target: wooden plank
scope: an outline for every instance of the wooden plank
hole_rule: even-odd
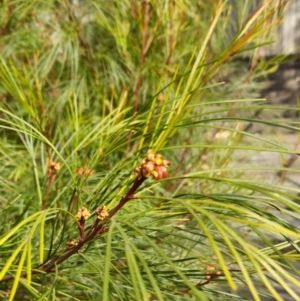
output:
[[[291,55],[300,54],[300,0],[290,0],[285,9],[284,13],[284,17],[282,22],[275,35],[277,42],[273,44],[262,49],[262,56],[270,56],[283,54],[286,55]]]

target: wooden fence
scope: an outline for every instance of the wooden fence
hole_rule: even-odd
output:
[[[262,49],[262,56],[270,56],[283,54],[286,55],[300,55],[300,0],[289,0],[285,9],[284,17],[282,22],[277,32],[276,37],[277,42],[273,44]]]

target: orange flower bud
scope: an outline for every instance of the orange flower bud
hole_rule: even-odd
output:
[[[169,167],[171,164],[172,163],[168,160],[163,160],[162,165],[166,167]]]
[[[147,158],[148,161],[154,161],[155,155],[154,157],[154,153],[151,149],[148,153]]]
[[[155,158],[155,164],[158,165],[162,165],[163,163],[163,156],[159,154],[157,154]]]
[[[168,172],[166,167],[164,166],[160,166],[160,169],[163,175],[163,178],[166,178],[168,176]]]
[[[149,171],[153,171],[155,166],[154,162],[150,161],[149,161],[145,164],[145,168]]]
[[[158,180],[159,174],[156,170],[155,170],[151,172],[151,176],[152,175],[154,179]]]
[[[157,178],[155,179],[160,180],[164,178],[164,176],[163,171],[162,171],[160,166],[156,166],[155,169],[155,170],[158,174]]]

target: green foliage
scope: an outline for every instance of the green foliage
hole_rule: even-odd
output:
[[[292,262],[299,259],[299,233],[297,222],[300,217],[300,207],[294,200],[298,190],[266,178],[260,179],[256,176],[274,169],[284,173],[297,171],[290,166],[249,166],[246,159],[256,152],[273,152],[286,156],[297,152],[272,137],[257,136],[246,131],[248,123],[261,122],[266,128],[275,127],[299,132],[298,123],[287,124],[278,120],[255,120],[255,111],[269,108],[259,99],[255,99],[259,86],[257,78],[273,71],[280,59],[271,61],[259,60],[259,47],[271,43],[273,30],[280,20],[284,2],[271,0],[259,1],[217,1],[155,0],[151,1],[51,0],[14,0],[2,2],[0,13],[0,56],[0,152],[1,168],[0,183],[2,214],[0,230],[0,298],[7,300],[52,300],[247,300],[262,300],[266,295],[278,300],[285,300],[277,291],[279,286],[296,300],[298,296],[295,289],[300,286],[299,273]],[[160,181],[134,174],[149,150],[162,153],[171,163],[168,177],[162,176]],[[91,214],[87,221],[77,212],[85,206]],[[241,59],[246,52],[250,65]],[[104,218],[99,220],[101,211]]]

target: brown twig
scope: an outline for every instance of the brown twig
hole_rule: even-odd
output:
[[[89,242],[97,236],[107,231],[108,229],[105,224],[107,222],[98,223],[101,222],[97,219],[86,234],[83,232],[85,231],[84,226],[84,222],[81,220],[78,225],[80,237],[80,239],[76,245],[62,254],[57,256],[53,258],[49,261],[39,266],[38,269],[32,270],[31,276],[39,274],[52,272],[56,266],[60,264],[72,256],[80,252],[80,250],[85,244]],[[118,205],[112,209],[108,217],[110,219],[130,200],[134,198],[134,194],[136,191],[142,184],[146,179],[145,177],[137,177],[132,186],[128,192],[125,197],[122,198]],[[2,282],[9,281],[15,278],[12,276],[6,276],[0,281]],[[27,272],[20,276],[24,278],[27,277]]]
[[[79,239],[73,240],[74,242],[65,249],[64,249],[62,254],[58,255],[46,262],[42,264],[36,269],[31,272],[31,276],[39,274],[52,272],[55,268],[57,266],[72,256],[80,252],[80,250],[85,244],[90,242],[95,238],[108,231],[108,227],[106,225],[107,221],[113,217],[128,201],[134,199],[134,195],[138,188],[142,185],[145,180],[151,176],[156,180],[160,180],[167,177],[168,173],[166,168],[170,165],[169,161],[164,159],[162,155],[158,154],[156,155],[151,151],[149,151],[146,159],[142,161],[141,165],[135,169],[137,175],[135,180],[128,192],[112,210],[108,213],[105,206],[98,207],[96,211],[97,217],[95,221],[87,232],[85,226],[85,222],[91,215],[85,207],[80,208],[75,218],[78,220]],[[48,164],[48,171],[50,174],[49,179],[51,179],[51,173],[55,173],[59,168],[59,164],[51,160]],[[1,280],[2,282],[14,279],[14,276],[6,276]],[[21,277],[27,277],[28,273],[23,273]]]
[[[135,192],[147,178],[143,177],[139,178],[137,177],[133,185],[129,191],[128,192],[126,196],[122,198],[118,205],[111,210],[109,214],[108,218],[112,218],[127,202],[134,198],[134,194]]]

